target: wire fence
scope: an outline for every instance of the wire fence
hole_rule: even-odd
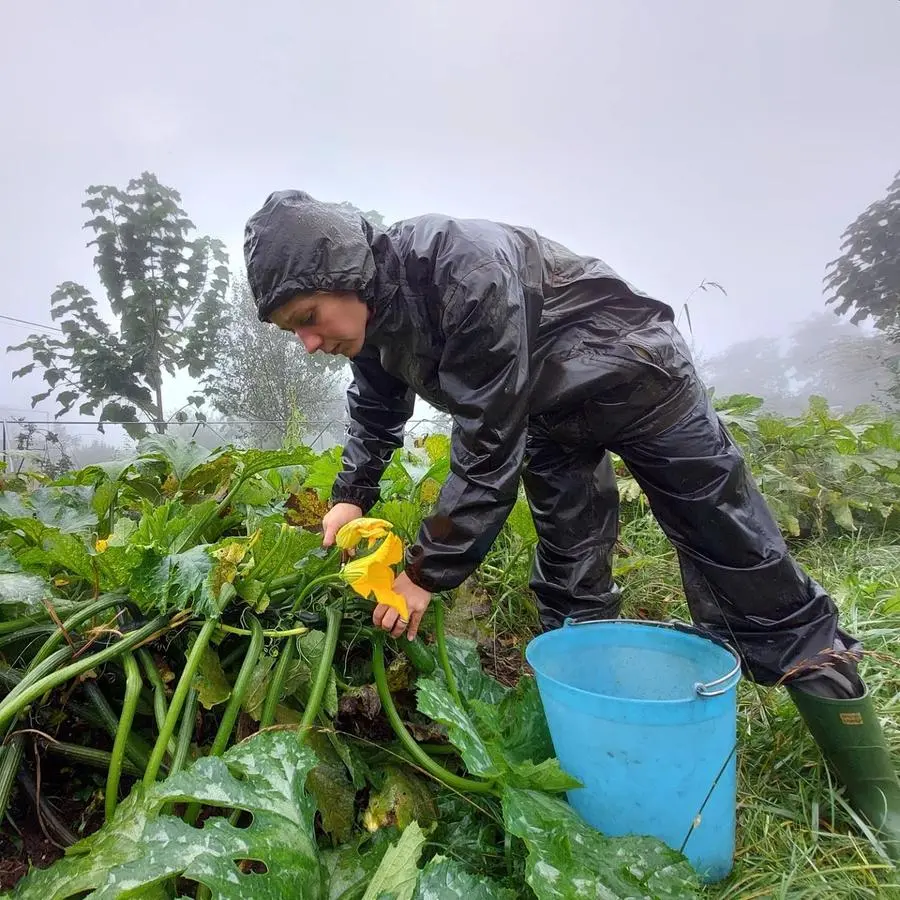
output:
[[[137,440],[127,432],[124,424],[78,419],[55,420],[49,414],[43,418],[8,417],[1,420],[2,458],[8,470],[36,469],[52,473],[109,461],[131,455],[137,447]],[[142,422],[151,431],[161,430],[180,439],[193,441],[211,450],[227,445],[245,448],[272,449],[282,447],[289,438],[304,444],[319,453],[344,443],[349,420],[336,419],[297,422],[284,419],[260,420],[217,420],[186,422]],[[448,422],[438,419],[417,418],[409,421],[406,427],[406,439],[409,444],[426,434],[449,433]]]

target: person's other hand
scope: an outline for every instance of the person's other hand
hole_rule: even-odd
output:
[[[373,613],[373,624],[378,627],[388,632],[395,638],[399,638],[408,627],[407,636],[408,640],[414,640],[417,634],[420,622],[429,605],[432,594],[413,583],[404,571],[395,579],[393,585],[393,590],[402,595],[406,602],[409,613],[409,619],[408,623],[401,618],[397,610],[389,606],[382,604],[377,605]]]
[[[347,503],[337,503],[326,513],[322,520],[323,536],[323,547],[329,547],[334,544],[337,533],[344,525],[363,516],[363,509],[355,504]]]

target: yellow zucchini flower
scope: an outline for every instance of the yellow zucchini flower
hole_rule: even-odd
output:
[[[354,548],[363,540],[368,540],[368,547],[371,548],[377,540],[389,534],[393,527],[392,523],[382,519],[361,517],[346,524],[337,532],[335,539],[336,545],[343,550],[349,550]]]
[[[394,608],[404,620],[409,620],[409,613],[404,597],[392,589],[395,575],[391,566],[401,561],[403,554],[402,540],[392,533],[385,533],[382,543],[371,553],[351,560],[344,565],[341,571],[341,576],[357,593],[366,598],[373,594],[378,603]]]

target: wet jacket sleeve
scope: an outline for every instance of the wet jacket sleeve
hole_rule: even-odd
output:
[[[444,318],[445,346],[438,373],[454,422],[451,440],[450,473],[442,488],[435,512],[422,523],[417,542],[407,549],[405,570],[412,581],[430,592],[457,587],[481,562],[496,538],[516,500],[524,457],[527,422],[530,353],[525,299],[514,273],[494,262],[476,270],[460,283],[448,303]]]
[[[382,368],[377,351],[365,347],[350,363],[353,379],[347,391],[350,423],[342,457],[343,469],[336,479],[332,491],[332,501],[357,504],[366,514],[379,498],[379,481],[394,450],[402,446],[405,425],[413,412],[415,395],[407,385],[390,375]]]

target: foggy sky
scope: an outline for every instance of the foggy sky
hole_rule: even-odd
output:
[[[62,279],[95,285],[82,204],[88,184],[120,184],[148,169],[182,193],[185,209],[200,229],[225,240],[238,267],[243,223],[273,189],[291,188],[381,211],[389,221],[427,211],[494,218],[532,226],[580,251],[599,256],[643,289],[676,306],[703,278],[719,281],[730,296],[696,296],[691,311],[698,347],[710,354],[743,337],[783,334],[791,323],[823,308],[822,279],[826,263],[838,255],[841,231],[871,202],[881,197],[900,165],[900,54],[900,3],[890,0],[563,0],[532,7],[511,0],[284,2],[89,2],[6,5],[0,44],[3,181],[0,227],[1,313],[49,323],[49,295]],[[8,374],[31,359],[19,353],[0,362],[0,406],[27,408],[40,378],[11,382]],[[0,347],[23,340],[30,330],[0,321]]]

